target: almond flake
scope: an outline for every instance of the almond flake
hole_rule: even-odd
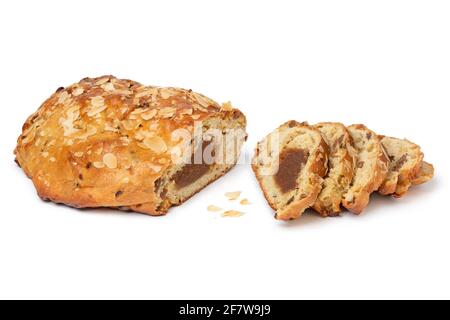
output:
[[[161,109],[158,114],[162,117],[166,117],[168,118],[173,116],[176,110],[175,108],[171,107],[168,107]]]
[[[222,106],[222,110],[226,111],[230,111],[234,109],[233,108],[231,102],[225,102],[227,103],[223,103]]]
[[[76,152],[74,153],[75,157],[79,157],[77,158],[83,157],[84,153],[82,152]]]
[[[153,137],[146,137],[142,143],[138,143],[138,145],[146,149],[149,149],[156,153],[163,153],[167,151],[167,146],[162,138],[161,138],[157,136]]]
[[[113,84],[114,83],[108,82],[100,86],[106,91],[109,91],[110,92],[115,90],[115,88]]]
[[[49,153],[47,152],[43,152],[42,155],[42,157],[47,158],[49,155]]]
[[[116,169],[117,167],[117,159],[115,155],[111,153],[108,153],[103,156],[103,163],[110,169]]]
[[[67,101],[69,97],[69,93],[67,91],[63,91],[60,95],[58,99],[58,103],[61,104],[65,103]]]
[[[250,205],[251,204],[248,199],[242,199],[240,202],[241,205]]]
[[[198,114],[194,115],[192,115],[192,119],[194,120],[198,120],[200,117],[200,115]]]
[[[52,162],[56,162],[56,158],[55,157],[51,157],[49,160]]]
[[[151,109],[153,110],[146,111],[146,112],[141,114],[142,119],[147,121],[148,120],[152,119],[157,113],[157,110],[155,109]]]
[[[93,165],[95,168],[100,169],[104,168],[105,166],[106,165],[102,162],[94,162]]]
[[[240,197],[241,193],[241,191],[236,191],[234,192],[229,192],[225,193],[225,195],[228,199],[228,200],[232,201],[236,200]]]
[[[132,120],[123,120],[122,123],[123,127],[127,130],[132,131],[130,130],[134,130],[139,126],[139,122]]]
[[[75,97],[80,95],[84,93],[84,89],[81,87],[80,87],[76,88],[76,89],[72,91],[72,95],[75,96]]]
[[[213,212],[219,212],[223,210],[222,208],[212,205],[209,205],[207,208],[208,211]]]
[[[106,77],[102,78],[98,80],[97,81],[95,84],[95,85],[99,85],[98,86],[103,84],[109,81],[110,80],[109,77]]]
[[[245,214],[242,212],[237,211],[233,210],[228,210],[230,211],[226,211],[221,215],[224,217],[240,217]]]

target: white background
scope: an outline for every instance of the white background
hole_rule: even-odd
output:
[[[450,99],[450,5],[448,1],[177,1],[15,1],[0,1],[0,77],[2,121],[1,127],[0,298],[189,298],[193,299],[262,298],[450,298],[450,244],[448,114]],[[39,201],[31,182],[14,163],[13,150],[23,122],[58,86],[66,86],[87,76],[97,76],[111,74],[148,84],[191,88],[221,102],[230,100],[247,114],[249,139],[245,152],[251,152],[256,141],[284,121],[341,121],[347,124],[364,123],[378,133],[409,138],[422,146],[428,160],[435,165],[437,175],[431,183],[413,189],[404,199],[396,200],[374,196],[369,208],[361,217],[346,214],[341,218],[323,219],[310,212],[297,222],[283,223],[274,220],[248,165],[242,165],[179,208],[162,218],[104,210],[77,210]],[[244,210],[247,214],[240,218],[224,218],[205,209],[208,204]],[[223,193],[240,189],[253,205],[243,208],[225,200]]]

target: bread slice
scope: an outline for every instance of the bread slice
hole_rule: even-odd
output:
[[[341,211],[341,204],[345,194],[348,190],[352,181],[355,167],[355,160],[356,152],[353,146],[352,139],[346,127],[340,123],[325,122],[314,125],[322,134],[329,147],[328,172],[324,180],[323,187],[313,207],[322,217],[333,216],[338,216]]]
[[[358,124],[347,127],[351,135],[357,153],[356,158],[356,166],[352,181],[350,188],[344,197],[343,206],[350,211],[356,214],[360,214],[368,205],[371,193],[378,190],[380,186],[383,182],[388,172],[389,162],[381,143],[379,136],[362,124]]]
[[[323,179],[327,172],[328,154],[328,146],[319,131],[305,123],[301,123],[294,121],[288,121],[271,133],[263,140],[258,143],[252,165],[253,170],[269,204],[276,212],[275,218],[281,220],[291,220],[300,217],[305,210],[314,204],[321,190]]]
[[[427,162],[423,161],[422,162],[419,171],[416,176],[411,181],[413,185],[418,185],[423,184],[427,182],[433,178],[434,174],[434,169],[433,165]]]
[[[378,192],[384,195],[392,195],[395,197],[401,197],[406,193],[412,184],[412,181],[420,171],[421,166],[424,155],[421,151],[419,146],[405,139],[400,139],[389,137],[381,137],[381,142],[390,160],[389,172],[386,178],[382,184]]]

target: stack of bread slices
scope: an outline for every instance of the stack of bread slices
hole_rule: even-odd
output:
[[[423,160],[424,156],[419,146],[407,140],[378,135],[364,125],[352,125],[347,127],[340,123],[327,122],[311,125],[294,121],[288,121],[275,130],[258,143],[253,161],[253,169],[269,205],[276,211],[275,217],[280,220],[291,220],[300,217],[307,208],[312,208],[323,217],[338,216],[344,208],[358,215],[369,205],[370,196],[374,191],[384,195],[391,195],[396,198],[404,196],[411,186],[421,184],[430,180],[434,174],[434,167]]]

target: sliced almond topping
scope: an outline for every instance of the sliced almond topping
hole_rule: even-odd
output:
[[[222,211],[222,208],[212,205],[209,205],[207,208],[208,211],[213,212],[218,212]]]
[[[236,200],[240,197],[241,193],[241,191],[236,191],[234,192],[229,192],[225,193],[225,195],[228,199],[228,200],[232,201]]]
[[[72,91],[72,95],[74,96],[78,96],[84,93],[84,89],[81,87],[79,87],[77,88]]]
[[[197,120],[200,118],[200,115],[198,114],[194,115],[192,115],[192,119]]]
[[[100,169],[104,168],[105,166],[106,165],[102,162],[94,162],[93,165],[95,168]]]
[[[230,211],[226,211],[221,215],[224,217],[240,217],[245,214],[242,212],[237,211],[233,210],[228,210]]]
[[[176,110],[175,108],[171,107],[168,107],[161,109],[158,114],[160,115],[159,116],[168,118],[173,116]]]
[[[241,205],[250,205],[251,204],[248,199],[244,198],[246,199],[242,199],[240,202]]]
[[[157,112],[157,110],[156,109],[152,109],[148,111],[145,111],[147,112],[141,114],[142,119],[147,121],[148,120],[149,120],[156,116]]]
[[[139,126],[139,122],[138,121],[128,120],[124,120],[121,122],[123,126],[126,130],[134,130]]]
[[[170,89],[164,88],[166,89],[161,89],[160,91],[160,95],[162,99],[167,99],[174,95],[175,95],[176,92]]]
[[[114,85],[112,84],[114,83],[108,82],[104,84],[101,87],[106,91],[114,91],[115,89]]]
[[[92,98],[91,99],[91,104],[87,109],[87,115],[90,117],[92,117],[98,114],[107,108],[105,104],[104,103],[104,98],[100,96],[96,96]]]
[[[222,106],[222,110],[226,111],[230,111],[234,109],[233,108],[231,102],[225,102],[227,103],[223,103]]]
[[[94,84],[97,85],[101,85],[109,81],[110,80],[109,77],[104,77],[100,79]]]
[[[55,157],[51,157],[49,160],[52,162],[56,162],[56,158]]]
[[[45,159],[46,158],[49,156],[49,153],[47,152],[43,152],[42,155]]]
[[[103,156],[103,163],[110,169],[116,169],[117,167],[117,159],[115,155],[111,153],[108,153]]]
[[[61,104],[65,103],[68,100],[70,96],[68,92],[67,91],[63,91],[60,95],[58,99],[58,103]]]
[[[138,145],[146,149],[149,149],[156,153],[163,153],[167,151],[167,146],[162,138],[161,138],[157,136],[153,137],[146,137],[142,143],[138,143]]]
[[[79,157],[77,158],[83,157],[84,153],[82,152],[76,152],[74,153],[75,157]]]

